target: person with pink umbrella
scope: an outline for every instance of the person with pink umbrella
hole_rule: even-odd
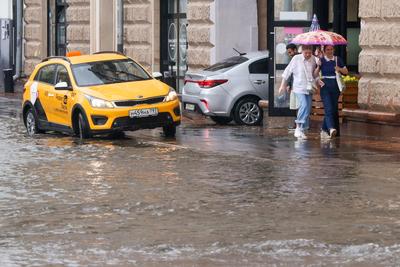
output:
[[[330,139],[336,136],[340,136],[340,129],[339,118],[338,103],[341,92],[338,83],[336,74],[339,73],[343,75],[347,75],[348,71],[341,58],[334,55],[334,46],[330,45],[326,45],[323,49],[325,55],[317,61],[317,67],[315,71],[315,75],[319,75],[321,72],[322,79],[320,83],[321,87],[320,92],[324,107],[324,114],[325,114],[321,130],[321,139]]]
[[[296,55],[294,56],[282,74],[282,82],[278,92],[281,94],[287,89],[287,82],[293,74],[293,80],[292,89],[298,100],[299,104],[298,113],[297,111],[296,126],[294,136],[299,139],[306,139],[305,129],[310,115],[312,104],[312,91],[317,77],[314,77],[315,70],[317,66],[316,59],[313,55],[312,46],[302,45],[302,54]]]
[[[325,115],[321,132],[321,138],[325,139],[334,137],[340,135],[338,101],[342,88],[339,77],[341,74],[345,75],[349,72],[340,58],[334,56],[334,45],[347,45],[347,40],[339,34],[332,32],[320,30],[319,27],[313,29],[313,25],[318,24],[316,16],[314,15],[312,27],[313,30],[309,32],[297,35],[292,41],[292,43],[300,45],[314,45],[323,46],[324,55],[316,60],[318,65],[313,74],[315,76],[319,76],[320,71],[322,75],[322,80],[318,81],[321,87],[321,97],[324,105]]]

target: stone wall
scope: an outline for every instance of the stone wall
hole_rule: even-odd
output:
[[[124,53],[139,62],[142,66],[148,70],[151,70],[153,61],[153,5],[155,0],[128,0],[124,2]]]
[[[66,10],[67,32],[67,40],[68,44],[67,47],[69,51],[77,50],[84,54],[90,54],[90,0],[66,0],[69,6]]]
[[[24,73],[29,76],[36,64],[40,63],[43,58],[47,57],[47,0],[25,0],[24,19]],[[68,50],[78,50],[84,53],[89,53],[90,47],[90,0],[68,0],[67,2],[69,6],[66,10],[67,30],[67,34]]]
[[[24,19],[24,71],[26,75],[30,75],[34,68],[41,60],[43,58],[47,56],[47,40],[46,36],[47,30],[43,27],[43,19],[46,16],[45,7],[43,7],[44,1],[42,0],[25,0]]]
[[[214,43],[212,33],[213,29],[212,12],[214,8],[214,0],[188,0],[188,9],[187,13],[188,23],[188,36],[187,36],[189,45],[187,53],[188,53],[188,65],[190,70],[200,69],[210,65],[212,48],[214,47]]]
[[[396,0],[360,0],[360,8],[361,26],[360,43],[362,50],[359,59],[359,68],[362,75],[359,85],[359,103],[361,108],[365,109],[381,111],[391,111],[400,112],[400,55],[399,51],[400,47],[400,1]]]

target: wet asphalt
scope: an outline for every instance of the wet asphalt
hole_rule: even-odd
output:
[[[207,120],[185,120],[174,139],[163,138],[159,129],[129,132],[121,139],[98,137],[85,141],[73,137],[55,133],[47,133],[32,137],[27,136],[20,118],[18,100],[12,101],[0,97],[0,266],[397,266],[400,260],[400,137],[395,129],[381,126],[355,124],[345,125],[340,139],[321,142],[317,129],[312,129],[307,141],[298,141],[285,129],[277,130],[258,127],[218,126]]]

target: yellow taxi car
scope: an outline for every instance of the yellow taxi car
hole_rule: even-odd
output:
[[[99,134],[111,134],[129,130],[148,129],[159,127],[163,128],[164,135],[170,137],[175,136],[176,128],[180,123],[181,115],[179,99],[174,89],[154,78],[137,63],[128,57],[118,52],[100,52],[90,55],[82,55],[67,57],[50,57],[45,59],[37,65],[24,87],[23,100],[23,120],[29,135],[47,131],[55,131],[68,133],[76,135],[83,139]]]

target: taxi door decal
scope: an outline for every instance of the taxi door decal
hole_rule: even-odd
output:
[[[33,105],[34,105],[38,97],[38,82],[36,81],[34,82],[33,82],[30,88],[30,100]]]

